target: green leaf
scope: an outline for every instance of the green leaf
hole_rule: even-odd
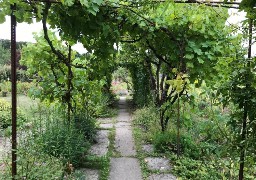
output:
[[[88,7],[89,7],[89,3],[88,0],[80,0],[81,5]]]
[[[194,53],[195,51],[198,55],[202,55],[202,53],[201,49],[200,49],[196,47],[194,49]]]
[[[205,63],[204,62],[204,60],[200,58],[198,58],[198,62],[201,64]]]
[[[185,57],[186,59],[190,59],[190,60],[194,58],[194,54],[186,54]]]
[[[101,5],[103,1],[104,0],[94,0],[92,1],[98,5]]]
[[[5,20],[5,15],[1,13],[0,14],[0,24],[4,23],[6,19]]]
[[[194,68],[194,67],[193,63],[189,62],[186,63],[186,64],[188,68]]]
[[[64,5],[71,6],[74,4],[74,0],[64,0],[63,3]]]

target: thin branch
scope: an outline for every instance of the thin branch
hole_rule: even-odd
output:
[[[141,37],[140,37],[137,39],[132,39],[124,40],[120,40],[120,42],[129,43],[135,43],[140,41],[143,37],[142,35]],[[121,38],[122,38],[122,37],[121,36]]]
[[[65,62],[67,62],[67,58],[58,50],[54,49],[56,48],[54,47],[52,42],[49,37],[48,32],[47,26],[46,24],[48,23],[46,23],[48,16],[49,10],[51,6],[51,3],[49,2],[47,2],[45,7],[43,11],[43,17],[42,21],[43,27],[44,37],[47,42],[49,45],[53,53],[57,56],[59,60],[61,60]]]
[[[153,52],[156,57],[160,60],[164,62],[169,66],[171,67],[173,66],[160,55],[158,54],[155,48],[151,45],[150,44],[148,40],[146,40],[148,46]]]
[[[52,63],[51,66],[50,64],[51,70],[54,76],[54,80],[57,86],[63,87],[58,81],[58,79],[53,67]]]
[[[157,66],[159,65],[159,62],[156,62],[152,60],[149,59],[151,58],[147,55],[146,54],[147,60],[148,61],[153,64]]]

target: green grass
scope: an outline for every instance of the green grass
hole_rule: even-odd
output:
[[[33,107],[33,108],[38,105],[39,100],[38,102],[38,100],[34,100],[28,97],[29,96],[21,95],[17,95],[17,106],[25,110],[29,110],[30,109]],[[11,103],[12,100],[10,95],[6,96],[8,97],[0,97],[0,99],[2,99],[10,103]]]

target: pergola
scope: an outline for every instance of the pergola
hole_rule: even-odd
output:
[[[17,120],[17,80],[16,67],[17,69],[16,58],[16,18],[14,13],[16,10],[16,4],[12,4],[10,8],[11,10],[11,78],[12,86],[11,90],[12,102],[12,142],[11,140],[12,146],[12,179],[14,179],[17,174]],[[203,4],[207,6],[214,7],[221,7],[228,8],[239,9],[240,2],[236,2],[214,1],[209,0],[205,1],[197,0],[174,0],[175,3],[186,3]],[[251,56],[252,33],[252,20],[250,20],[249,25],[249,40],[248,57],[250,60]],[[37,2],[40,3],[50,3],[61,4],[61,1],[57,0],[32,0],[33,3]],[[162,3],[167,2],[164,0],[156,0],[155,3]],[[24,0],[21,2],[27,3],[31,3],[31,0]]]

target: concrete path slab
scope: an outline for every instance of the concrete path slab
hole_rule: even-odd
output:
[[[142,150],[147,153],[153,153],[154,151],[153,145],[151,144],[144,144],[146,145],[142,145]]]
[[[116,128],[115,145],[116,151],[119,151],[122,157],[118,158],[111,158],[110,176],[110,180],[142,180],[142,175],[140,165],[138,159],[129,156],[135,156],[136,154],[134,139],[133,140],[131,122],[132,120],[129,113],[128,112],[128,107],[126,103],[125,98],[121,97],[119,103],[119,107],[120,109],[118,113],[117,122],[115,126]]]
[[[97,121],[98,122],[101,124],[101,123],[105,124],[114,122],[113,121],[113,119],[111,118],[98,118]]]
[[[78,170],[82,172],[85,174],[85,180],[99,180],[100,176],[99,175],[99,170],[95,169],[90,169],[85,168]]]
[[[135,156],[136,154],[135,146],[134,141],[132,135],[132,130],[126,127],[121,127],[123,128],[116,128],[115,147],[117,151],[121,153],[121,156]]]
[[[177,180],[177,179],[174,175],[170,174],[154,174],[150,176],[146,179],[151,180]]]
[[[111,123],[107,123],[109,124],[101,124],[98,126],[102,129],[111,129],[115,126]]]
[[[119,115],[117,117],[117,121],[120,122],[131,122],[131,118],[129,113],[127,112],[119,112]]]
[[[111,167],[110,176],[110,180],[142,180],[142,175],[140,167],[139,162],[136,158],[131,158],[123,157],[121,158],[111,158]]]
[[[171,169],[170,163],[168,159],[167,158],[151,157],[147,157],[146,159],[145,157],[145,162],[147,163],[149,171],[150,170],[158,170],[162,172],[166,171]]]
[[[99,130],[97,133],[96,137],[97,143],[93,145],[92,146],[90,150],[90,153],[97,156],[104,156],[106,155],[108,151],[109,141],[108,136],[109,130]]]
[[[123,128],[124,127],[131,128],[131,123],[127,122],[119,122],[115,124],[115,127],[118,128]]]

